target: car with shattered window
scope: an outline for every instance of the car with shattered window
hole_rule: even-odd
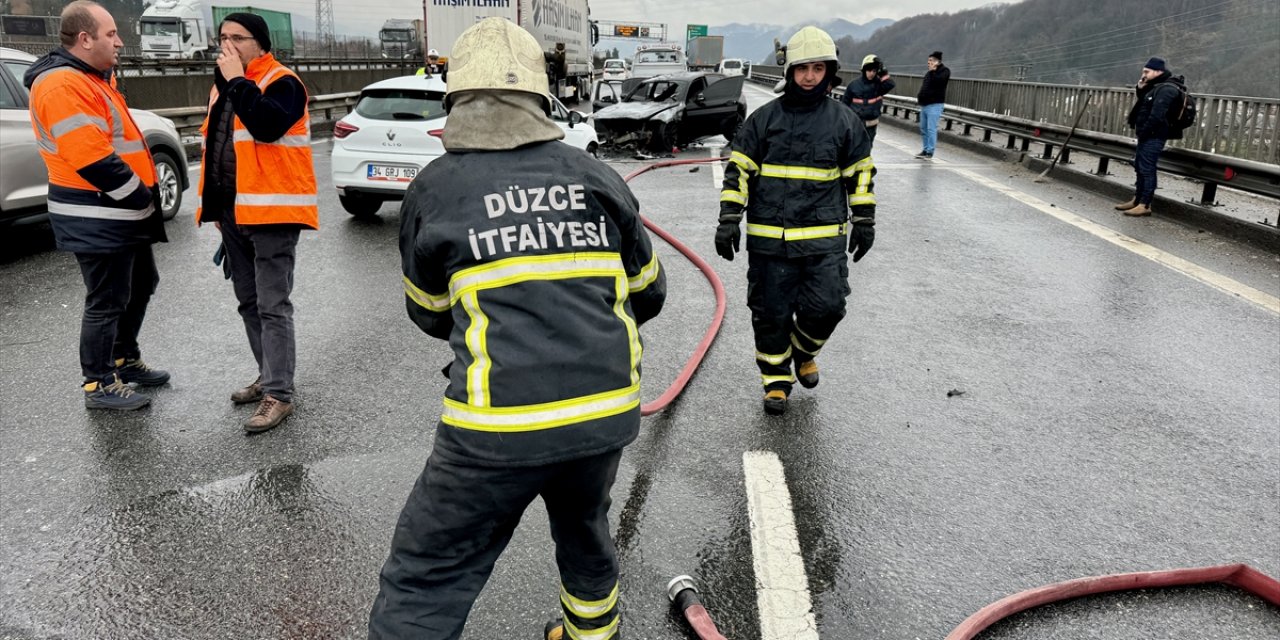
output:
[[[745,78],[706,72],[685,72],[642,79],[633,78],[621,83],[597,83],[593,97],[594,114],[591,119],[602,145],[631,146],[641,149],[664,152],[714,136],[722,136],[730,142],[745,119],[747,111],[745,99],[742,94]]]

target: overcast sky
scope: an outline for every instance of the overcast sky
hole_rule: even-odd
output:
[[[950,12],[991,4],[991,0],[810,0],[799,2],[784,0],[589,0],[593,19],[617,22],[639,22],[666,23],[670,33],[683,34],[685,24],[723,25],[734,22],[789,25],[838,17],[861,24],[877,18],[899,19],[923,13]],[[336,32],[357,35],[374,35],[386,18],[413,18],[421,15],[422,0],[332,0]],[[308,24],[314,21],[316,0],[254,0],[245,4],[290,12],[306,18]]]

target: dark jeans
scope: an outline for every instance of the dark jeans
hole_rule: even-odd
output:
[[[140,352],[137,340],[148,304],[159,281],[152,248],[150,244],[120,252],[105,254],[75,253],[86,288],[86,293],[80,337],[80,356],[82,372],[86,381],[101,380],[116,371],[115,358],[140,358]]]
[[[565,618],[583,630],[598,629],[613,623],[619,614],[617,604],[603,604],[618,587],[618,564],[607,515],[622,449],[605,454],[543,466],[503,468],[455,464],[433,451],[401,512],[391,543],[391,552],[379,575],[380,589],[373,605],[369,623],[369,639],[454,640],[460,636],[469,612],[530,502],[541,495],[548,513],[562,589],[576,600],[598,605],[597,615],[585,620],[560,601]]]
[[[1157,173],[1158,158],[1166,143],[1164,139],[1152,138],[1151,139],[1139,140],[1136,149],[1134,165],[1136,174],[1136,184],[1135,197],[1138,204],[1151,205],[1157,185]]]
[[[873,144],[878,128],[878,123],[877,125],[867,126],[865,127],[868,135],[869,142]]]
[[[749,254],[747,302],[751,310],[758,364],[764,388],[790,390],[794,379],[791,372],[792,359],[803,362],[814,359],[846,313],[846,299],[851,291],[848,282],[848,258],[844,252],[793,258]]]
[[[289,298],[293,285],[296,247],[301,229],[291,225],[238,225],[225,221],[220,224],[227,257],[230,263],[233,286],[252,352],[257,362],[264,393],[284,402],[292,402],[296,354],[293,306]]]

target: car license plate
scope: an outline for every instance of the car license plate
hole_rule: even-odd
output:
[[[391,166],[386,165],[370,164],[367,169],[367,176],[369,180],[404,182],[412,181],[416,176],[419,170],[415,167]]]

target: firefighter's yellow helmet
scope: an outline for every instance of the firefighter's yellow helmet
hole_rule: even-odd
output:
[[[452,107],[452,97],[461,92],[481,90],[500,90],[525,92],[542,96],[545,110],[549,113],[551,106],[548,80],[543,52],[536,39],[528,32],[505,18],[491,17],[475,23],[461,34],[451,49],[450,66],[444,103],[446,111]]]
[[[786,71],[797,65],[820,61],[836,62],[838,59],[836,46],[832,38],[825,31],[813,26],[806,26],[791,37],[786,46]]]

